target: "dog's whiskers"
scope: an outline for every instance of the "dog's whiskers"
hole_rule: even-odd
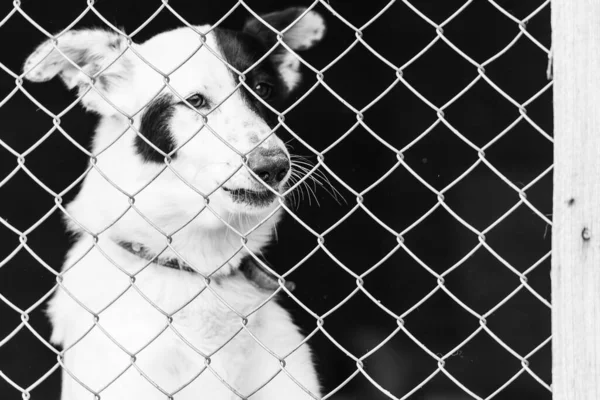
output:
[[[295,194],[296,190],[293,190],[288,194],[291,195],[292,201],[291,201],[293,209],[297,209],[298,205],[298,202]],[[293,171],[289,179],[290,183],[289,187],[293,186],[296,183],[298,178],[295,172]]]
[[[317,184],[323,188],[337,203],[341,205],[339,199],[347,203],[344,197],[331,183],[329,179],[324,172],[320,170],[308,161],[305,157],[293,155],[291,157],[292,171],[292,175],[295,175],[297,179],[302,180],[302,184],[298,186],[302,194],[302,186],[306,186],[307,190],[307,194],[309,194],[309,205],[310,203],[310,190],[318,205],[319,203],[314,190],[308,185],[307,181],[309,178],[312,182],[315,190]],[[300,175],[301,172],[304,176]]]
[[[295,190],[298,190],[302,201],[304,201],[304,188],[307,184],[305,178],[303,181],[303,178],[298,171],[293,171],[293,175],[294,175],[296,179],[296,183],[300,182],[299,186],[298,184]],[[307,191],[307,195],[310,205],[310,198]]]
[[[307,178],[308,179],[312,178],[309,176],[305,179],[298,173],[296,172],[299,182],[300,180],[300,185],[296,186],[299,190],[303,200],[304,200],[304,190],[302,189],[306,188],[307,196],[308,201],[310,206],[312,204],[311,197],[311,193],[315,200],[319,206],[321,206],[320,205],[317,198],[315,193],[314,192],[310,187],[307,182]],[[300,170],[306,174],[306,171],[300,168],[297,168]]]

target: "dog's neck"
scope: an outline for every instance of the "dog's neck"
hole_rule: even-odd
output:
[[[164,257],[159,253],[153,253],[145,246],[141,243],[124,240],[120,240],[115,242],[122,248],[132,254],[153,264],[167,268],[184,271],[192,273],[199,273],[193,266],[178,258],[168,258]]]
[[[273,291],[284,286],[290,291],[294,290],[296,284],[278,277],[274,272],[272,266],[263,258],[248,255],[243,259],[241,264],[238,269],[244,274],[246,278],[254,284],[259,289],[267,291]],[[162,257],[161,254],[154,254],[141,243],[125,241],[118,241],[117,244],[123,249],[133,255],[145,260],[149,263],[153,264],[166,268],[177,270],[181,270],[193,274],[201,273],[192,266],[178,258],[170,258]]]
[[[229,275],[240,266],[243,259],[251,253],[260,257],[265,246],[271,241],[277,218],[274,217],[260,226],[243,238],[238,234],[226,227],[208,228],[198,225],[191,224],[169,238],[158,232],[153,228],[144,223],[139,224],[135,221],[127,220],[118,222],[108,229],[98,235],[98,246],[104,249],[107,241],[115,243],[123,242],[143,244],[143,253],[150,255],[159,255],[161,260],[180,260],[205,276],[212,275]],[[84,206],[83,198],[77,198],[68,208],[72,215],[91,232],[101,231],[102,227],[108,224],[101,221],[93,221],[98,215],[85,214],[85,210],[92,208]],[[82,239],[92,240],[91,236],[83,231],[77,224],[69,223],[69,230],[81,234]],[[237,230],[242,233],[249,231],[250,227],[244,226]],[[113,246],[107,246],[108,251],[123,251]]]

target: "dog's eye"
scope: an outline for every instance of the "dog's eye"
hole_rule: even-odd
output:
[[[199,94],[194,94],[187,98],[186,101],[191,105],[196,108],[200,108],[206,106],[207,101],[205,97]]]
[[[270,84],[263,82],[256,84],[254,88],[255,93],[262,98],[265,99],[269,98],[272,92],[273,87]]]

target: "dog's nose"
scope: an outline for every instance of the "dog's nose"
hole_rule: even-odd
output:
[[[284,151],[280,149],[265,149],[259,148],[249,154],[248,165],[253,172],[267,185],[274,186],[281,182],[287,174],[290,168],[290,163],[288,158]]]

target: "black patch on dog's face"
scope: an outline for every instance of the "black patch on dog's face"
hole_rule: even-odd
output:
[[[225,60],[237,70],[243,72],[261,58],[268,50],[262,42],[256,37],[248,33],[220,28],[216,28],[214,31],[219,48]],[[256,66],[250,71],[246,73],[246,84],[253,89],[258,83],[266,83],[272,86],[273,90],[271,96],[264,101],[276,107],[283,99],[285,92],[284,87],[278,72],[268,56],[263,62]],[[254,94],[248,92],[245,87],[240,87],[239,91],[247,105],[269,124],[272,128],[276,123],[276,115],[272,112],[259,101]],[[239,76],[232,70],[230,70],[235,82],[239,82]]]
[[[140,132],[146,139],[158,148],[165,153],[169,153],[176,148],[174,138],[169,128],[169,122],[175,112],[175,107],[171,100],[169,95],[163,94],[154,99],[148,106],[141,117]],[[135,136],[134,143],[137,153],[147,162],[164,163],[165,157],[139,136]],[[171,156],[175,158],[176,154]]]

